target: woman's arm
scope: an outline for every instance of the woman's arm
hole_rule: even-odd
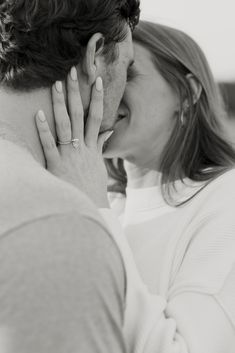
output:
[[[151,295],[135,273],[133,256],[126,247],[125,241],[119,245],[125,260],[128,275],[129,291],[127,295],[126,325],[125,330],[126,339],[133,352],[158,353],[215,353],[226,352],[233,353],[235,345],[235,266],[234,261],[235,255],[235,223],[233,219],[233,212],[231,208],[230,212],[223,213],[219,211],[215,218],[209,218],[204,225],[198,228],[194,241],[188,248],[183,260],[178,274],[166,296]],[[110,210],[103,210],[102,214],[112,233],[121,243],[121,229],[118,225],[114,215],[110,215]]]

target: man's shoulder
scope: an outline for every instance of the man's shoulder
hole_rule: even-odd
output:
[[[0,256],[2,265],[0,269],[1,293],[0,307],[2,320],[8,322],[21,332],[23,327],[23,333],[29,332],[36,341],[40,338],[50,339],[50,335],[57,337],[66,335],[69,347],[74,337],[83,337],[87,329],[87,320],[98,322],[102,327],[103,333],[110,329],[113,322],[123,322],[123,308],[125,297],[125,272],[120,254],[108,233],[92,220],[75,213],[61,215],[55,215],[32,221],[26,224],[21,224],[18,228],[11,231],[1,239]],[[24,333],[23,339],[27,342],[27,337]],[[51,325],[52,320],[57,324]],[[30,317],[30,320],[24,319]]]

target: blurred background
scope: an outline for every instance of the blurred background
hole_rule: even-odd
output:
[[[230,117],[229,121],[234,127],[234,142],[235,140],[235,0],[145,0],[141,0],[141,6],[142,12],[140,18],[164,24],[183,30],[194,38],[203,50],[207,57],[217,82],[218,82],[222,91]]]

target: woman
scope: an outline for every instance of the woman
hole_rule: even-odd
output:
[[[235,200],[235,153],[223,135],[222,127],[224,115],[221,99],[206,60],[201,50],[192,39],[183,33],[167,27],[150,23],[142,22],[134,34],[136,62],[129,75],[125,93],[119,109],[119,118],[113,133],[105,147],[104,156],[109,159],[108,168],[111,176],[115,182],[111,187],[112,193],[112,205],[120,217],[126,235],[131,246],[138,269],[150,293],[155,299],[154,315],[156,319],[149,328],[144,344],[135,346],[135,351],[172,353],[173,352],[231,353],[235,351],[235,220],[233,208]],[[76,175],[75,168],[64,162],[63,152],[59,155],[58,150],[54,148],[54,156],[48,154],[44,139],[45,154],[49,161],[48,169],[65,179],[70,175]],[[59,172],[61,164],[67,166],[66,177]],[[142,321],[140,308],[136,320]],[[39,134],[42,128],[37,119]],[[104,140],[98,144],[100,151]],[[137,330],[136,339],[139,344]],[[57,162],[54,157],[57,152]]]

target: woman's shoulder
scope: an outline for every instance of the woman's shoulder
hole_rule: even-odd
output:
[[[235,168],[227,171],[219,175],[212,180],[203,182],[194,182],[191,180],[184,185],[186,197],[185,199],[190,202],[183,203],[183,206],[191,205],[191,207],[196,207],[196,205],[202,207],[201,211],[205,208],[209,209],[214,206],[219,208],[224,207],[229,204],[235,202]]]
[[[177,259],[181,259],[175,267],[178,273],[176,281],[178,288],[195,288],[199,291],[207,293],[217,293],[223,289],[223,285],[226,279],[230,278],[230,273],[235,270],[235,219],[234,215],[235,193],[235,170],[230,170],[209,183],[189,204],[184,208],[188,210],[189,219],[184,211],[182,215],[185,219],[186,226],[180,236],[180,240],[177,244]]]
[[[211,204],[215,203],[219,205],[223,205],[230,204],[230,202],[235,202],[235,169],[231,169],[231,170],[225,172],[214,179],[207,184],[202,190],[202,195],[205,200],[206,204],[213,203]]]
[[[214,183],[215,185],[218,184],[226,188],[230,187],[234,189],[235,191],[235,167],[226,171],[221,174],[211,182],[212,186]]]

